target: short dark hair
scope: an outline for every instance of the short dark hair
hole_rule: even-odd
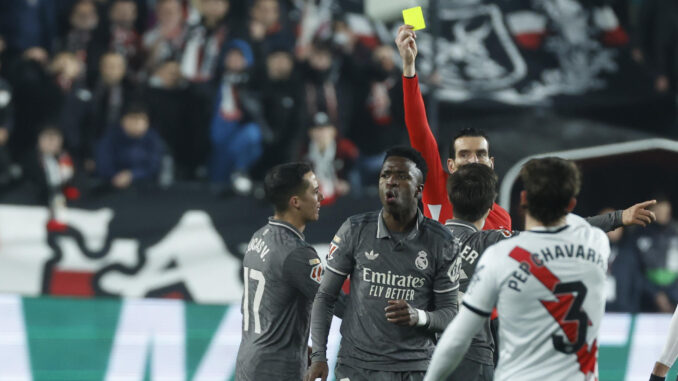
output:
[[[497,195],[497,187],[498,179],[493,169],[484,164],[476,163],[471,163],[462,166],[450,175],[447,182],[448,197],[454,208],[454,217],[469,222],[474,222],[478,220],[492,207]]]
[[[63,132],[56,124],[50,123],[46,123],[42,125],[41,125],[39,129],[38,135],[49,134],[53,134],[58,135],[63,137]]]
[[[567,214],[567,208],[571,199],[579,194],[581,183],[581,174],[575,163],[555,156],[529,160],[521,169],[520,176],[527,194],[527,209],[532,216],[542,223],[548,225],[553,223]]]
[[[382,163],[382,167],[388,158],[394,156],[403,157],[412,161],[415,165],[422,173],[422,184],[425,183],[428,169],[426,162],[420,153],[416,150],[410,147],[406,146],[397,146],[391,148],[386,151],[386,154]]]
[[[456,158],[455,144],[458,139],[464,137],[481,137],[485,139],[488,143],[488,150],[489,148],[489,140],[486,134],[483,130],[470,127],[471,128],[465,128],[457,132],[453,138],[450,144],[449,149],[449,158],[453,159]]]
[[[138,101],[133,101],[125,105],[123,110],[122,115],[123,116],[130,114],[144,114],[148,116],[149,112],[148,108],[144,102]]]
[[[273,205],[276,212],[284,212],[288,209],[289,201],[292,196],[302,194],[308,185],[308,183],[303,176],[312,171],[311,165],[303,162],[293,162],[278,165],[269,170],[264,179],[264,185],[266,197]]]

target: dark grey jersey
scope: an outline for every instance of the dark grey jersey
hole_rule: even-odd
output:
[[[301,380],[307,367],[307,353],[310,322],[310,313],[313,299],[320,283],[323,269],[317,253],[304,239],[303,235],[291,225],[279,220],[270,219],[269,223],[256,232],[249,243],[243,262],[244,288],[242,303],[243,324],[242,329],[242,338],[237,358],[236,369],[236,381],[275,380]]]
[[[339,355],[340,362],[359,368],[375,370],[402,371],[426,370],[434,348],[433,334],[422,327],[399,326],[388,322],[385,317],[385,308],[388,300],[403,299],[414,308],[431,311],[435,309],[436,294],[440,295],[453,293],[455,298],[458,287],[459,265],[456,259],[456,251],[449,231],[436,221],[426,218],[419,212],[415,228],[400,240],[389,232],[379,212],[372,212],[351,217],[341,227],[332,241],[328,255],[327,270],[342,276],[350,275],[350,292],[341,327],[342,338]]]
[[[487,247],[504,239],[512,237],[513,232],[506,230],[489,230],[479,231],[473,224],[455,219],[447,221],[445,225],[451,231],[454,243],[459,246],[459,255],[461,259],[460,284],[459,298],[461,298],[466,291],[480,257]],[[470,347],[465,356],[465,358],[484,364],[493,365],[493,359],[494,343],[490,329],[490,321],[488,319],[482,329],[476,335],[473,339]]]

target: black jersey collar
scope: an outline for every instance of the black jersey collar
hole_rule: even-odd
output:
[[[478,231],[477,227],[473,224],[466,221],[461,220],[457,219],[450,219],[445,222],[445,226],[452,227],[461,227],[465,228],[470,229],[474,232],[478,232]]]
[[[378,239],[387,238],[392,239],[391,233],[390,233],[383,220],[383,208],[379,214],[377,223],[377,227],[376,238]],[[418,234],[419,230],[424,218],[425,218],[422,212],[417,208],[417,215],[416,220],[415,227],[406,238],[407,240],[414,238]]]
[[[303,233],[302,233],[295,227],[289,223],[285,221],[279,220],[269,216],[269,220],[268,224],[274,226],[285,228],[291,231],[302,240],[305,240]]]
[[[546,234],[553,234],[561,232],[569,227],[569,225],[560,225],[562,226],[548,227],[540,226],[529,230],[529,232],[535,233]]]

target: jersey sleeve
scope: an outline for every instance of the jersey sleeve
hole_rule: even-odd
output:
[[[442,261],[436,270],[436,274],[434,279],[433,290],[436,293],[445,293],[454,291],[459,288],[459,282],[462,263],[461,258],[458,254],[454,244],[450,244],[445,246],[443,255],[441,255]]]
[[[283,265],[283,271],[285,278],[291,282],[297,290],[304,294],[309,299],[313,299],[315,296],[322,279],[323,271],[321,262],[315,250],[309,246],[299,248],[291,252],[287,257]]]
[[[352,272],[355,260],[353,253],[352,236],[352,229],[350,220],[346,220],[340,228],[332,240],[327,258],[327,269],[339,275],[346,277]]]
[[[484,230],[479,233],[482,241],[482,247],[486,248],[499,242],[512,237],[520,233],[516,231],[512,231],[505,229],[498,229],[496,230]]]
[[[428,123],[423,99],[419,88],[418,77],[403,77],[403,89],[405,120],[410,142],[413,148],[420,152],[425,160],[429,170],[427,178],[424,186],[422,202],[426,205],[442,206],[450,203],[447,196],[445,171],[442,166],[437,142]],[[452,216],[445,216],[441,213],[438,218],[441,223]],[[424,212],[427,217],[432,218],[429,208],[425,207]]]
[[[482,255],[469,284],[467,292],[464,296],[462,303],[465,307],[480,315],[489,317],[496,303],[498,297],[500,281],[499,280],[499,268],[497,253],[494,247],[485,250],[487,251]]]

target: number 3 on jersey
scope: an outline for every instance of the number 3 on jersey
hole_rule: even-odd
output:
[[[582,281],[568,282],[563,282],[546,267],[541,263],[535,263],[530,253],[519,247],[515,247],[510,254],[510,257],[519,262],[556,297],[557,301],[545,300],[539,300],[559,325],[565,334],[567,341],[559,334],[552,335],[553,344],[556,350],[568,354],[576,353],[586,344],[587,327],[591,324],[586,312],[581,308],[587,293],[586,287]]]
[[[589,321],[588,315],[583,311],[582,306],[584,300],[587,292],[585,285],[580,281],[575,282],[557,283],[552,291],[558,299],[558,301],[549,301],[541,300],[541,302],[557,322],[565,333],[568,340],[565,340],[562,335],[553,334],[552,338],[555,349],[561,352],[568,354],[576,353],[585,343]]]
[[[261,334],[261,322],[259,313],[266,282],[263,273],[257,270],[244,267],[244,286],[243,311],[243,331],[249,331],[249,325],[250,315],[249,306],[249,287],[250,279],[257,281],[256,288],[252,305],[252,314],[254,317],[254,333]]]

